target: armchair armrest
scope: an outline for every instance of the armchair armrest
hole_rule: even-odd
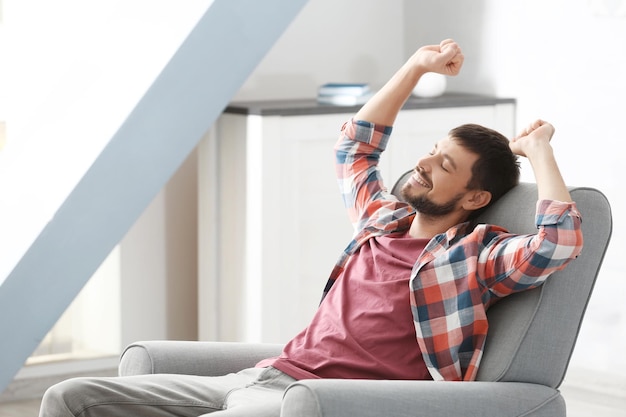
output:
[[[507,416],[548,417],[565,416],[565,401],[558,391],[552,388],[536,384],[509,382],[453,382],[409,381],[329,380],[301,380],[288,387],[283,400],[281,417],[297,417],[348,416],[371,417],[389,416],[402,417],[439,416],[444,417],[453,416],[502,417]]]
[[[144,341],[131,344],[122,352],[119,367],[119,375],[124,376],[161,373],[167,373],[212,376],[218,376],[252,367],[260,360],[279,355],[283,346],[279,344],[220,342],[177,341]]]

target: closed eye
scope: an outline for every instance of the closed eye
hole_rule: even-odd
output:
[[[447,160],[448,161],[454,165],[451,160],[447,155],[443,155],[443,159],[444,157],[442,164],[440,165],[441,167],[444,171],[449,173],[451,171],[445,167],[444,164]],[[434,156],[436,154],[437,148],[437,144],[435,144],[434,147],[435,148],[428,153],[430,156]]]

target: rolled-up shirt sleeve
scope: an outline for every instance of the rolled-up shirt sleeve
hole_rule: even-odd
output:
[[[536,217],[537,233],[532,235],[522,235],[502,234],[492,240],[487,249],[481,252],[479,263],[483,268],[482,275],[489,290],[497,297],[502,297],[515,292],[521,291],[541,285],[550,274],[563,268],[572,260],[578,257],[583,247],[583,237],[581,229],[581,216],[576,207],[576,203],[547,200],[539,200],[537,204]]]
[[[336,175],[343,201],[355,230],[359,229],[368,218],[371,213],[366,213],[369,203],[373,200],[381,197],[381,193],[385,190],[378,166],[381,154],[385,150],[392,130],[391,126],[381,126],[365,121],[352,119],[344,124],[339,139],[334,148],[335,153]]]

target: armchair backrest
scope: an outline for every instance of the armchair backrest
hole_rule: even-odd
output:
[[[582,187],[570,187],[570,193],[583,217],[582,229],[584,240],[584,247],[581,255],[563,270],[553,274],[542,287],[510,296],[491,307],[488,312],[489,330],[485,349],[477,379],[484,381],[511,381],[535,383],[557,388],[564,378],[590,296],[610,239],[612,230],[612,217],[610,205],[606,197],[598,189]],[[480,216],[479,222],[499,225],[514,233],[536,233],[534,218],[537,196],[537,186],[531,183],[521,183],[510,191]],[[406,172],[396,183],[391,192],[399,198],[399,191],[411,172]]]

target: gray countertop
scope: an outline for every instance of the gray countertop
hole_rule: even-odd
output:
[[[318,103],[314,97],[309,99],[268,100],[258,101],[249,101],[231,102],[223,112],[231,114],[274,116],[290,116],[347,113],[354,113],[362,106],[338,106]],[[410,97],[402,109],[420,109],[477,106],[484,106],[509,103],[515,104],[516,100],[512,98],[500,98],[491,96],[463,93],[447,93],[439,97],[429,98]]]

